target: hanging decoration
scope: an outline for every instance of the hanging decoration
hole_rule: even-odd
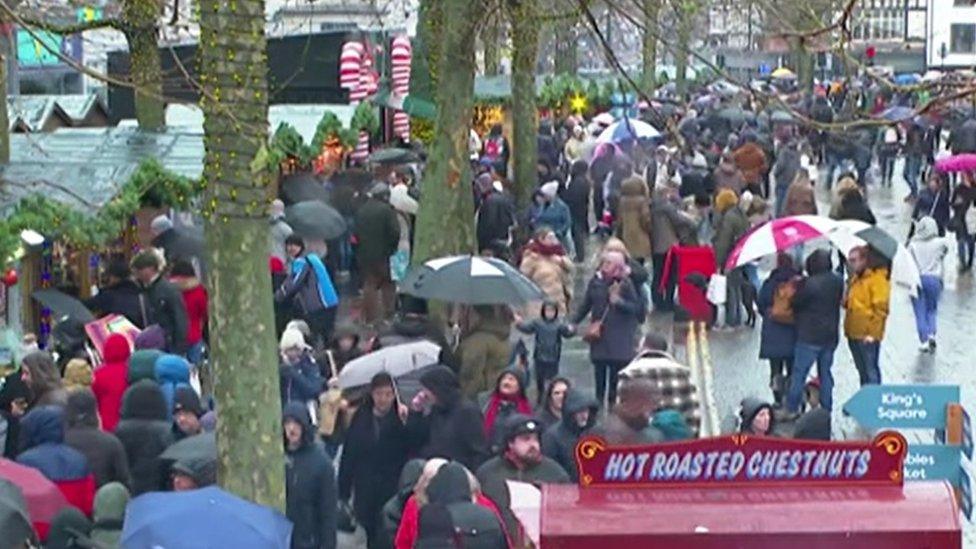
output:
[[[403,98],[409,96],[410,86],[412,47],[409,37],[402,35],[392,39],[391,52],[391,79],[393,95]],[[410,116],[402,111],[396,111],[393,116],[393,135],[408,142],[410,138]]]
[[[17,270],[11,267],[12,268],[7,269],[3,276],[2,281],[5,287],[11,287],[17,284],[19,280],[19,276]]]

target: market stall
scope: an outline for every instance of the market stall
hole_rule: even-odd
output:
[[[540,547],[568,549],[603,545],[617,548],[666,547],[670,549],[731,547],[768,548],[842,547],[847,548],[961,548],[960,512],[948,483],[903,483],[903,466],[907,445],[900,433],[884,432],[871,441],[845,442],[799,441],[740,435],[686,442],[633,447],[614,447],[597,438],[585,438],[577,448],[580,485],[544,485],[542,498]]]

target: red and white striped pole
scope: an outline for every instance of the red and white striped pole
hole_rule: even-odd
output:
[[[373,69],[373,57],[371,52],[364,45],[360,74],[359,85],[356,91],[356,102],[352,101],[354,98],[352,94],[350,95],[351,105],[357,105],[371,97],[376,93],[378,86],[378,77],[376,73]],[[350,156],[353,160],[363,161],[368,157],[369,151],[369,134],[362,130],[359,134],[359,139],[356,147]]]
[[[401,100],[409,94],[411,70],[412,47],[409,37],[402,35],[392,39],[391,56],[391,73],[392,95],[398,96]],[[399,137],[408,142],[410,137],[410,117],[406,112],[396,111],[393,118],[393,135]]]

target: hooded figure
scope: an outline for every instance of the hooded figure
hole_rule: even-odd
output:
[[[509,340],[511,328],[509,318],[492,305],[474,306],[476,320],[472,329],[462,340],[459,346],[459,352],[461,361],[460,376],[460,383],[465,395],[475,399],[481,392],[493,390],[497,377],[507,364],[511,350]]]
[[[823,408],[816,408],[807,412],[798,419],[794,431],[793,438],[800,440],[814,440],[831,441],[831,416],[830,411]]]
[[[288,402],[282,413],[283,420],[293,420],[302,426],[302,443],[298,448],[286,450],[286,516],[294,524],[291,549],[334,549],[336,545],[337,498],[334,467],[321,445],[315,441],[315,432],[306,405],[300,402]]]
[[[126,380],[130,386],[138,381],[145,380],[155,381],[155,366],[156,362],[164,353],[155,349],[138,349],[132,353],[129,359]]]
[[[429,538],[429,513],[425,512],[428,507],[436,509],[440,506],[446,508],[452,528],[450,539],[455,540],[456,546],[474,549],[501,549],[508,546],[504,529],[493,512],[473,502],[469,475],[463,466],[454,461],[441,467],[427,487],[428,503],[421,510],[419,524],[418,547]]]
[[[172,442],[171,426],[168,417],[166,400],[159,386],[154,381],[142,380],[129,387],[123,397],[121,419],[116,429],[115,433],[125,448],[130,471],[133,478],[132,493],[135,496],[149,491],[158,490],[165,486],[167,477],[159,462],[159,456]]]
[[[530,415],[534,412],[526,396],[526,373],[517,367],[508,367],[498,377],[494,390],[487,396],[483,407],[485,436],[491,446],[493,453],[501,447],[504,437],[504,431],[500,427],[504,425],[508,417],[517,414]]]
[[[171,417],[176,389],[180,387],[189,387],[190,375],[190,364],[181,356],[166,354],[157,359],[154,370],[155,378],[164,396],[166,407],[166,420],[170,419]]]
[[[55,405],[64,406],[67,401],[67,392],[63,389],[60,374],[52,356],[44,351],[36,351],[23,358],[22,371],[25,375],[24,380],[30,388],[33,395],[33,400],[30,404],[30,408],[48,405]]]
[[[588,176],[589,166],[585,160],[577,160],[571,164],[568,183],[560,189],[559,196],[568,207],[572,222],[572,234],[577,260],[585,259],[585,243],[590,231],[589,222],[591,184]]]
[[[118,438],[109,431],[100,431],[95,398],[90,390],[80,390],[70,393],[65,413],[65,420],[67,428],[65,435],[65,443],[83,454],[86,458],[94,476],[97,488],[109,482],[120,482],[128,486],[131,481],[125,450]]]
[[[23,451],[17,457],[16,462],[37,469],[47,478],[57,485],[69,503],[79,508],[87,515],[91,514],[95,483],[85,456],[64,443],[64,427],[63,408],[56,406],[41,406],[33,410],[24,417],[21,423],[21,439]]]
[[[615,227],[616,236],[622,240],[633,257],[639,260],[648,260],[651,256],[651,234],[652,224],[650,206],[650,201],[645,183],[638,176],[633,176],[623,181],[621,188],[621,196],[618,208],[619,214],[615,222]]]
[[[19,451],[20,424],[21,418],[31,398],[31,390],[22,379],[20,371],[15,371],[0,379],[0,450],[4,458],[13,459]]]
[[[772,405],[757,398],[753,397],[748,397],[742,401],[739,412],[740,428],[740,433],[768,436],[772,436],[774,415]],[[760,417],[761,413],[765,418]]]
[[[279,199],[275,199],[271,204],[269,211],[269,221],[271,238],[270,255],[284,261],[287,259],[285,240],[294,233],[292,228],[285,220],[285,207],[284,202]]]
[[[434,396],[435,402],[425,411],[411,410],[406,424],[410,441],[416,450],[415,455],[424,458],[440,457],[458,461],[470,470],[475,468],[487,458],[488,451],[483,428],[484,423],[482,413],[474,403],[464,398],[456,375],[446,366],[438,365],[425,372],[420,379],[421,386]]]
[[[596,400],[585,395],[582,391],[575,389],[569,389],[566,393],[561,421],[547,429],[542,436],[542,448],[543,454],[557,462],[566,472],[574,482],[578,480],[578,475],[575,456],[577,443],[582,436],[596,424],[599,405]],[[588,412],[585,422],[581,424],[576,416],[584,411]]]
[[[118,423],[123,395],[128,386],[128,377],[130,354],[130,346],[128,340],[120,334],[112,334],[106,341],[103,351],[103,364],[95,371],[93,383],[91,388],[98,402],[98,411],[101,418],[103,428],[109,432],[113,431]]]
[[[79,549],[91,547],[88,537],[92,528],[92,524],[85,515],[75,507],[68,506],[61,509],[52,520],[50,530],[45,545],[45,549]]]
[[[383,505],[381,513],[381,536],[384,548],[392,545],[403,516],[403,510],[407,501],[414,493],[414,488],[422,473],[426,461],[422,459],[411,459],[404,466],[400,473],[396,493]]]
[[[161,351],[166,348],[166,333],[162,327],[157,324],[153,324],[145,328],[140,334],[136,336],[134,344],[136,350],[140,350],[144,349]]]
[[[199,347],[203,339],[204,330],[208,321],[208,293],[195,273],[193,266],[187,260],[181,260],[174,263],[171,273],[170,282],[180,290],[187,316],[187,326],[186,343],[193,355],[198,355],[203,349]],[[197,361],[198,356],[192,356],[191,360]]]
[[[92,541],[100,547],[111,548],[116,548],[120,546],[120,541],[126,508],[130,499],[129,491],[123,484],[113,482],[101,487],[95,495],[92,528],[90,536]]]

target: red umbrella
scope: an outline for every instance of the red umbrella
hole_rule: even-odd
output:
[[[52,520],[59,510],[68,505],[67,501],[59,488],[36,469],[22,465],[6,459],[0,459],[0,478],[4,478],[13,483],[22,491],[32,523],[40,538],[45,541]]]
[[[970,153],[963,153],[937,160],[935,164],[935,170],[942,172],[966,172],[976,170],[976,154]]]

